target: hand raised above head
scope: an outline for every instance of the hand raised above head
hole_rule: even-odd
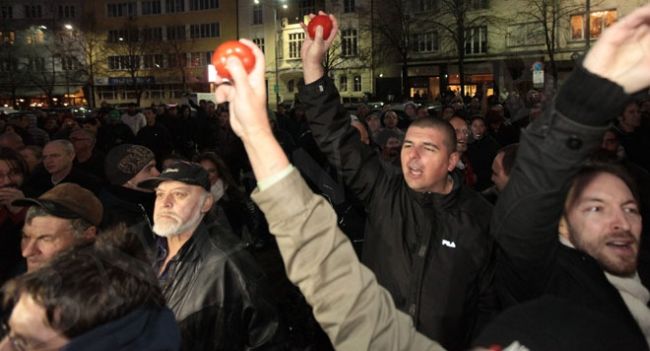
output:
[[[230,123],[233,130],[240,138],[247,138],[259,132],[270,132],[271,128],[268,119],[266,100],[265,71],[265,61],[263,53],[255,44],[248,40],[242,38],[240,42],[252,49],[255,59],[255,64],[251,72],[247,73],[239,59],[235,56],[229,57],[226,64],[227,69],[232,77],[229,84],[224,82],[223,77],[216,77],[218,86],[215,92],[218,103],[229,102]]]
[[[320,25],[316,27],[315,36],[313,39],[309,36],[307,25],[303,23],[300,23],[305,33],[305,38],[301,48],[301,55],[303,66],[305,84],[308,84],[320,78],[324,72],[322,64],[324,57],[338,34],[338,23],[335,17],[330,14],[329,17],[332,22],[332,29],[329,36],[325,41],[323,38],[323,29]],[[314,18],[317,15],[309,14],[310,20]],[[319,10],[319,15],[327,15],[327,14]]]
[[[633,93],[650,86],[650,5],[646,5],[635,10],[603,32],[600,38],[586,56],[583,62],[583,67],[592,73],[621,85],[627,93]]]

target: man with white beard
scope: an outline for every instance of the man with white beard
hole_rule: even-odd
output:
[[[154,223],[153,230],[159,237],[154,265],[168,305],[174,313],[182,334],[184,350],[213,350],[274,349],[283,347],[284,330],[281,325],[265,277],[250,254],[245,250],[245,246],[234,237],[206,217],[214,203],[210,190],[208,174],[199,164],[179,162],[163,171],[159,176],[139,183],[138,187],[155,190]]]

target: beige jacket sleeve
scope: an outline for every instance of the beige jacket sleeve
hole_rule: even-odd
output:
[[[367,350],[445,350],[438,344],[415,331],[411,318],[396,309],[389,293],[377,283],[374,274],[359,262],[350,242],[337,226],[336,214],[325,199],[312,193],[296,169],[263,191],[256,190],[251,196],[265,214],[271,231],[276,237],[289,279],[298,286],[313,309],[315,317],[329,337],[335,349],[355,351]]]

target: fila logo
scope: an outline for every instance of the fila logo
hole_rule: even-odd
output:
[[[442,245],[445,246],[452,248],[456,248],[455,242],[444,239],[442,241]]]

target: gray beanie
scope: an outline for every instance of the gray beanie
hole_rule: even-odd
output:
[[[155,159],[154,153],[149,149],[141,145],[127,144],[122,144],[111,149],[107,155],[105,161],[105,171],[107,179],[111,184],[118,185],[122,185],[134,177],[138,173],[151,161]]]

